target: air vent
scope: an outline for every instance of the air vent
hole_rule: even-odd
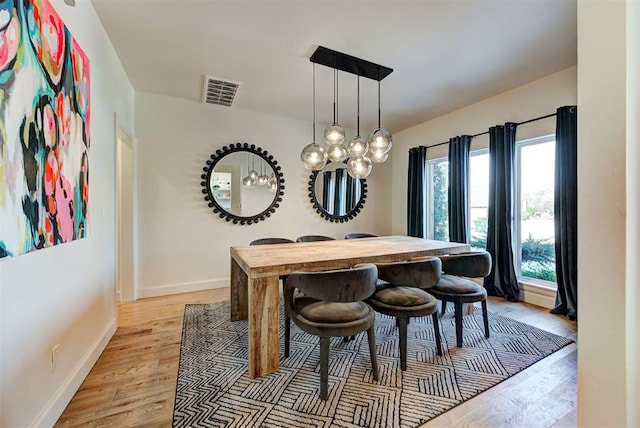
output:
[[[229,81],[214,77],[209,76],[205,76],[202,100],[204,103],[231,107],[235,98],[238,89],[241,83]]]

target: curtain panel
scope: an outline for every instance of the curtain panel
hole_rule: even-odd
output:
[[[407,210],[407,235],[421,238],[426,238],[426,185],[427,173],[426,158],[427,148],[424,146],[420,146],[409,149]]]
[[[509,122],[504,125],[498,125],[489,129],[490,142],[489,195],[487,245],[487,251],[491,254],[492,260],[491,273],[484,279],[484,285],[489,295],[504,297],[510,301],[518,301],[519,291],[518,283],[514,267],[514,262],[512,241],[514,174],[515,141],[517,124]]]
[[[449,170],[449,177],[448,200],[449,208],[448,212],[449,234],[449,238],[450,242],[469,243],[469,237],[468,224],[469,202],[469,154],[472,137],[467,135],[454,137],[449,140],[448,166]]]
[[[555,229],[555,247],[557,290],[555,306],[550,313],[566,315],[571,320],[577,320],[577,174],[577,106],[566,106],[558,108],[556,120],[555,167],[554,207]]]
[[[344,203],[343,190],[344,174],[345,170],[341,168],[335,169],[334,194],[334,209],[333,213],[336,215],[344,215]]]

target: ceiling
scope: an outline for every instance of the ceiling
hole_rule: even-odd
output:
[[[201,102],[204,76],[208,75],[241,83],[232,108],[260,112],[305,120],[312,120],[312,64],[308,58],[319,45],[392,68],[393,72],[381,82],[382,126],[396,132],[576,64],[577,60],[576,0],[521,0],[327,1],[295,0],[285,1],[147,0],[91,0],[136,91],[144,91]],[[356,129],[357,99],[356,76],[341,71],[338,75],[339,95],[338,99],[339,123]],[[333,70],[316,64],[316,107],[318,122],[332,122]],[[377,123],[377,81],[360,78],[360,108],[361,134],[365,136]]]

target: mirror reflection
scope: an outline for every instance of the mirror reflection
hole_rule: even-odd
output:
[[[357,179],[350,176],[347,172],[347,167],[345,163],[328,163],[323,169],[315,173],[311,176],[310,187],[310,195],[311,201],[322,216],[332,221],[347,221],[358,214],[363,204],[366,194],[366,188],[365,179]]]
[[[239,151],[225,155],[216,164],[211,174],[209,183],[211,194],[221,209],[240,217],[250,217],[258,215],[265,210],[274,202],[278,188],[278,182],[277,173],[272,166],[261,157],[251,152]]]
[[[202,192],[207,205],[218,217],[234,224],[249,225],[263,221],[270,217],[280,205],[284,191],[284,179],[282,169],[272,155],[265,150],[252,144],[244,143],[233,143],[215,151],[205,163],[201,177]]]

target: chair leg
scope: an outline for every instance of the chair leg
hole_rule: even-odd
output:
[[[326,337],[320,337],[320,399],[326,402],[328,395],[328,370],[329,348],[329,344],[330,338]]]
[[[458,348],[463,346],[462,333],[463,323],[462,316],[463,318],[462,309],[462,303],[454,302],[455,314],[456,339]]]
[[[444,300],[442,300],[441,303],[441,315],[444,315],[446,311],[446,303],[448,303]]]
[[[377,359],[377,353],[376,348],[375,337],[374,326],[371,326],[367,331],[368,339],[370,354],[370,358],[372,366],[373,377],[377,382],[379,379],[379,371]]]
[[[441,340],[439,328],[438,317],[437,312],[432,313],[432,319],[433,323],[434,333],[436,341],[437,355],[442,356],[442,353]]]
[[[482,308],[484,325],[485,333],[485,338],[490,338],[488,319],[487,303],[486,299],[481,302]]]
[[[289,317],[285,315],[284,320],[284,330],[285,352],[285,357],[288,358],[290,354],[290,319]]]
[[[407,318],[401,317],[397,317],[397,320],[399,328],[399,342],[401,365],[401,370],[405,372],[407,365]]]
[[[353,336],[345,336],[343,337],[343,341],[344,343],[348,343],[350,341],[355,339],[355,335],[351,335]]]

